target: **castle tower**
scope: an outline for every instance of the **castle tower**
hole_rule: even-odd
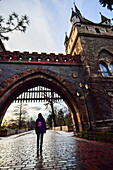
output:
[[[66,54],[72,54],[70,55],[79,54],[81,57],[82,65],[83,69],[84,81],[90,83],[89,96],[87,99],[88,111],[90,115],[92,123],[93,124],[94,124],[96,129],[99,130],[111,129],[113,125],[113,27],[111,23],[110,19],[107,18],[100,13],[101,17],[101,22],[99,23],[94,23],[84,18],[79,10],[74,3],[74,6],[75,10],[72,9],[72,13],[70,21],[71,21],[72,25],[71,31],[69,36],[66,42],[64,43],[66,51]]]

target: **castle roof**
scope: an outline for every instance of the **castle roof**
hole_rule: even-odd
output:
[[[101,19],[101,23],[100,24],[112,25],[111,24],[111,20],[101,14],[101,13],[100,11]]]
[[[6,50],[2,41],[1,40],[0,38],[0,51],[6,51]]]
[[[97,24],[83,17],[80,11],[75,4],[74,2],[74,4],[75,12],[72,7],[72,12],[70,20],[72,23],[73,24],[79,23],[83,23],[86,24],[84,23],[89,24]],[[111,22],[109,18],[108,20],[108,18],[104,16],[100,13],[101,15],[101,23],[100,21],[99,25],[103,24],[102,25],[104,24],[105,25],[111,25]]]

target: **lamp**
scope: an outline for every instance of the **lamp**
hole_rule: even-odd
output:
[[[80,88],[82,89],[82,93],[78,90],[76,93],[77,97],[80,97],[80,99],[84,100],[86,110],[86,114],[88,119],[88,123],[92,130],[92,127],[89,114],[88,111],[86,101],[87,96],[89,93],[90,83],[85,83],[81,81],[79,84]]]

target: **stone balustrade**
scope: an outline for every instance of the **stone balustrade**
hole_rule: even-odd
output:
[[[71,125],[69,126],[62,126],[54,127],[54,130],[63,131],[70,132],[74,131],[73,126]]]
[[[0,136],[4,137],[7,136],[21,133],[28,131],[28,128],[24,129],[17,129],[19,130],[14,129],[2,130],[0,130]]]

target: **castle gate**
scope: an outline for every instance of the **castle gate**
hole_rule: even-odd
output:
[[[56,55],[52,53],[51,54],[41,53],[43,54],[33,53],[31,54],[27,52],[22,53],[18,52],[13,52],[3,51],[5,52],[0,52],[0,122],[2,122],[2,120],[6,111],[9,106],[16,98],[18,96],[23,92],[30,88],[37,86],[43,86],[51,89],[55,92],[61,96],[68,106],[71,113],[74,127],[75,131],[81,131],[83,127],[83,121],[85,126],[85,123],[86,125],[88,120],[86,114],[84,102],[78,98],[76,94],[79,88],[79,83],[84,80],[82,73],[82,67],[80,57],[79,55],[75,55],[73,56],[60,54]]]

